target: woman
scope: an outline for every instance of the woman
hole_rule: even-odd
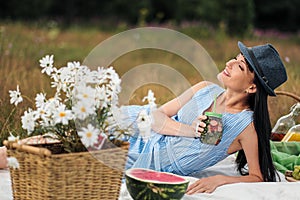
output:
[[[238,152],[237,161],[238,169],[243,176],[233,177],[219,175],[201,179],[188,187],[187,194],[192,194],[198,192],[212,192],[219,186],[230,183],[245,182],[275,181],[276,173],[270,153],[270,145],[269,141],[271,130],[267,102],[268,95],[275,96],[274,89],[287,80],[286,71],[278,53],[273,46],[269,44],[247,48],[243,43],[237,42],[241,53],[235,58],[227,62],[224,70],[218,75],[218,79],[222,82],[226,89],[208,82],[201,82],[195,85],[180,96],[163,105],[153,112],[152,135],[146,142],[137,131],[135,137],[131,137],[130,144],[129,157],[126,168],[140,167],[175,173],[181,175],[187,175],[192,176],[204,169],[215,164],[233,153]],[[217,145],[202,144],[198,137],[206,126],[203,121],[206,117],[203,113],[207,111],[212,111],[215,97],[217,112],[222,113],[223,131],[221,142]],[[140,111],[149,108],[141,106],[128,106],[126,111],[133,122]],[[247,163],[249,172],[244,173],[244,167]]]

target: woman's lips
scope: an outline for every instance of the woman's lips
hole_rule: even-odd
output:
[[[226,68],[223,70],[223,74],[224,74],[229,77],[230,77],[230,75]]]

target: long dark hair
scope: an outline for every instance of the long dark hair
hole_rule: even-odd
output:
[[[276,181],[276,171],[272,160],[270,148],[271,125],[270,120],[268,109],[268,95],[260,83],[255,75],[254,79],[254,83],[257,89],[256,93],[249,95],[248,101],[250,108],[253,112],[253,121],[255,129],[257,134],[258,142],[258,148],[260,169],[263,177],[263,181]],[[239,150],[236,160],[237,165],[237,169],[241,175],[248,175],[248,171],[245,171],[245,166],[247,162],[245,154],[243,150]]]

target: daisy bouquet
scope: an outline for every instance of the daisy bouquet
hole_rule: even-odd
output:
[[[89,149],[101,149],[106,141],[113,142],[122,140],[128,136],[129,127],[120,126],[113,114],[113,110],[118,110],[118,95],[121,90],[120,84],[121,80],[118,75],[112,67],[107,68],[99,67],[95,70],[92,70],[78,62],[68,62],[66,66],[58,68],[54,67],[54,62],[53,55],[47,55],[40,60],[41,72],[50,77],[51,81],[51,87],[56,89],[54,96],[47,98],[46,93],[38,93],[35,98],[34,107],[26,110],[21,118],[22,128],[27,131],[28,136],[34,136],[41,135],[45,138],[50,138],[59,141],[62,145],[65,152],[80,152]],[[9,91],[10,95],[10,103],[16,106],[23,101],[23,97],[17,85],[17,89],[13,91]]]

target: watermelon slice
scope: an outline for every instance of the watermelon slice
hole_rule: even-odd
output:
[[[171,173],[154,171],[154,170],[139,168],[128,169],[125,173],[126,185],[129,193],[134,200],[147,200],[145,199],[151,200],[172,199],[177,200],[181,199],[184,195],[188,186],[189,181],[177,175]]]

